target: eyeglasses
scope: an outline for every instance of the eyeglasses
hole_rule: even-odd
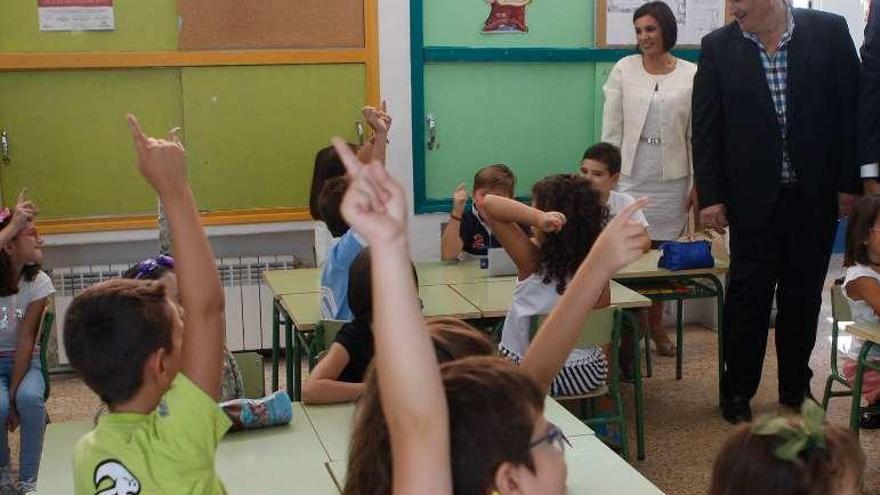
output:
[[[152,273],[160,267],[160,266],[172,269],[174,268],[174,260],[172,257],[165,255],[160,255],[141,261],[138,265],[138,271],[134,278],[135,279],[140,279],[145,276]]]
[[[545,443],[555,447],[560,452],[564,452],[566,444],[571,448],[571,444],[561,429],[555,425],[551,423],[546,434],[543,436],[531,442],[528,447],[530,449],[541,445]]]

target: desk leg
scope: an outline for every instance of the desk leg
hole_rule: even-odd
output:
[[[272,361],[271,389],[273,392],[278,390],[279,374],[279,362],[280,340],[280,318],[277,300],[273,299],[272,308],[272,351],[271,355]]]
[[[645,449],[644,401],[642,386],[642,378],[640,350],[641,339],[637,338],[633,338],[633,368],[634,398],[636,410],[636,426],[637,456],[638,460],[645,460]],[[636,318],[631,311],[624,311],[625,317],[629,320],[635,336],[640,335],[640,327]]]
[[[718,394],[719,406],[722,401],[721,383],[724,371],[723,324],[724,302],[724,288],[720,280],[716,276],[712,275],[707,278],[714,284],[716,291],[717,317],[718,358]]]
[[[676,338],[677,342],[676,357],[676,380],[682,380],[683,354],[683,300],[677,298],[676,303],[677,320],[676,321]]]
[[[293,336],[294,331],[292,322],[289,317],[285,323],[285,332],[286,374],[288,394],[292,401],[299,401],[301,393],[301,366],[299,348],[298,344]]]
[[[868,354],[874,342],[866,341],[863,345],[859,355],[854,385],[852,389],[852,395],[850,421],[850,428],[858,437],[860,430],[859,420],[860,410],[860,404],[863,381],[864,369]]]

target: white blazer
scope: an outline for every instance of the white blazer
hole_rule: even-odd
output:
[[[603,88],[605,97],[601,140],[616,145],[621,149],[622,161],[621,171],[623,175],[631,175],[636,151],[655,87],[656,76],[649,75],[643,67],[642,56],[637,54],[623,58],[614,66]],[[661,105],[661,121],[663,180],[678,179],[692,175],[691,129],[691,100],[696,64],[677,58],[676,68],[658,83],[656,103]]]

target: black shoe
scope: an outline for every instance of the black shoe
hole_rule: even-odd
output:
[[[722,400],[722,413],[725,420],[732,424],[737,424],[743,422],[750,422],[752,419],[752,412],[747,398],[740,396],[735,396],[731,398]]]
[[[779,403],[783,406],[790,409],[794,412],[799,414],[804,401],[806,400],[810,400],[818,403],[810,390],[805,390],[803,394],[780,394]]]
[[[859,418],[859,425],[861,429],[872,430],[880,429],[880,412],[875,409],[867,408],[862,408]]]

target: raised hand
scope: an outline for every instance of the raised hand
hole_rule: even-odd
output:
[[[469,196],[466,185],[465,183],[460,183],[455,190],[453,194],[453,208],[452,213],[457,216],[461,216],[464,210],[467,201]]]
[[[145,135],[135,115],[129,114],[127,118],[138,157],[138,170],[160,196],[184,189],[188,186],[186,167],[185,150],[178,136],[179,129],[175,128],[170,131],[166,139],[153,138]]]
[[[350,226],[366,237],[370,246],[380,243],[407,241],[407,200],[405,191],[388,173],[385,168],[377,164],[362,164],[343,140],[337,137],[331,141],[346,169],[351,181],[342,202],[341,213]]]
[[[552,233],[559,232],[564,226],[567,220],[564,214],[560,212],[552,211],[550,212],[544,212],[541,219],[540,226],[539,226],[542,231],[546,233]]]
[[[26,227],[28,223],[32,221],[39,211],[33,202],[26,199],[27,188],[22,188],[17,197],[16,204],[12,213],[12,218],[9,225],[15,235]]]
[[[391,126],[392,120],[390,116],[387,112],[387,105],[385,100],[383,100],[380,110],[370,106],[365,106],[361,109],[362,115],[365,120],[372,129],[374,133],[378,134],[387,135],[388,132]]]
[[[640,258],[644,252],[644,228],[642,224],[632,219],[633,214],[648,203],[648,198],[641,198],[619,212],[604,228],[590,250],[587,259],[595,268],[603,271],[609,279],[621,269]]]

